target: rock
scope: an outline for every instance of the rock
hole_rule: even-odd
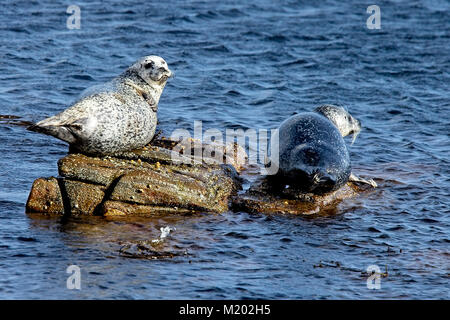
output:
[[[150,215],[155,216],[159,216],[169,214],[187,214],[192,212],[193,210],[175,207],[159,206],[137,205],[139,204],[128,203],[124,202],[107,200],[103,204],[101,213],[105,216],[128,216],[132,215],[134,216],[141,215],[148,216]]]
[[[72,214],[81,215],[79,214],[89,215],[93,215],[98,209],[104,198],[105,194],[104,192],[105,188],[101,186],[73,180],[67,179],[63,179],[63,187],[64,189],[63,194],[65,194],[67,198],[67,207]]]
[[[58,181],[54,176],[49,178],[39,178],[35,180],[33,184],[26,204],[27,212],[33,213],[56,214],[60,213],[64,211],[64,206],[60,189]]]
[[[176,141],[165,139],[159,139],[154,145],[173,150],[170,152],[178,152],[180,155],[180,163],[190,163],[194,161],[198,163],[215,164],[228,164],[235,168],[237,172],[241,172],[245,168],[248,157],[245,149],[235,142],[226,144],[215,142],[207,144],[201,143],[201,140],[189,138]]]
[[[182,251],[179,249],[173,250],[175,249],[169,250],[161,247],[160,243],[155,244],[151,241],[145,240],[141,240],[139,241],[129,241],[121,243],[121,247],[119,250],[119,254],[125,257],[137,259],[143,259],[156,260],[173,258],[179,256],[184,256],[188,255],[188,251]]]
[[[119,159],[102,159],[85,156],[81,154],[71,154],[58,161],[58,165],[59,175],[68,179],[78,180],[105,186],[109,186],[114,180],[132,167],[130,162],[128,165]]]
[[[192,211],[221,212],[228,210],[228,203],[231,197],[240,187],[240,181],[237,172],[232,166],[195,160],[192,156],[186,162],[183,155],[173,158],[172,150],[152,145],[130,152],[117,154],[113,157],[98,158],[79,154],[70,154],[58,161],[58,167],[61,178],[41,179],[36,180],[32,188],[27,205],[27,212],[53,213],[67,213],[79,215],[118,215],[149,214]],[[161,145],[171,146],[167,140],[158,143]]]
[[[160,167],[158,170],[136,171],[125,174],[120,177],[110,197],[110,200],[132,202],[143,205],[176,207],[202,211],[225,212],[228,208],[228,198],[232,191],[232,182],[231,178],[224,176],[222,171],[203,171],[201,178],[165,167]]]

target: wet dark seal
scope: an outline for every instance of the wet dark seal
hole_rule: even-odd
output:
[[[360,122],[349,114],[344,108],[332,105],[323,105],[310,112],[294,115],[281,123],[278,134],[279,150],[278,172],[275,179],[303,192],[321,194],[335,190],[342,186],[348,181],[351,174],[351,164],[348,151],[343,136],[353,133],[355,139],[360,130]]]

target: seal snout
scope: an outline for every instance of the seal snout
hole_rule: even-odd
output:
[[[360,120],[357,119],[351,116],[353,125],[351,130],[350,130],[349,134],[353,134],[352,140],[351,145],[352,143],[352,146],[361,130],[361,124]]]
[[[352,126],[352,130],[351,128],[350,134],[352,133],[359,132],[361,129],[361,124],[360,120],[357,119],[350,115]]]

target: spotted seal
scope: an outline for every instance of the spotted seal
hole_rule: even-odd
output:
[[[78,101],[62,112],[28,127],[28,130],[39,132],[50,135],[69,143],[70,147],[82,153],[93,155],[111,155],[119,152],[131,150],[148,144],[154,136],[157,122],[157,109],[159,100],[167,80],[172,74],[163,58],[156,56],[147,56],[140,59],[120,75],[106,84],[95,86],[86,90]]]
[[[361,126],[360,121],[354,118],[342,107],[331,105],[323,105],[318,107],[312,112],[301,113],[293,116],[282,122],[279,128],[277,137],[279,145],[278,170],[276,177],[284,183],[301,191],[321,194],[338,189],[348,181],[351,174],[351,164],[348,151],[343,137],[353,133],[353,142],[360,131]]]

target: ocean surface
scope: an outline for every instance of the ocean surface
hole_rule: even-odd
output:
[[[296,1],[82,1],[0,1],[0,114],[20,117],[0,120],[0,299],[6,299],[299,299],[450,299],[450,293],[450,5],[448,1]],[[379,186],[376,190],[342,202],[328,212],[309,217],[290,215],[269,215],[234,212],[126,220],[30,217],[25,212],[25,205],[32,182],[37,178],[57,175],[57,160],[67,153],[67,145],[53,138],[26,131],[19,121],[37,121],[63,110],[86,88],[112,79],[140,57],[149,54],[161,55],[176,74],[167,85],[159,104],[159,128],[169,134],[178,127],[192,131],[195,119],[203,122],[203,128],[272,129],[292,114],[310,110],[324,102],[343,105],[362,122],[363,128],[355,143],[349,147],[354,173],[375,180]],[[173,258],[155,260],[127,258],[119,254],[120,241],[157,239],[160,234],[160,227],[175,228],[164,241],[167,248],[187,253]],[[381,279],[379,290],[367,288],[367,268],[374,265],[389,275]],[[66,8],[73,3],[81,8],[81,29],[68,29]],[[69,265],[79,265],[81,273],[81,289],[69,290],[66,285]],[[381,9],[381,29],[368,29],[366,22],[370,15],[366,10],[373,3]]]

